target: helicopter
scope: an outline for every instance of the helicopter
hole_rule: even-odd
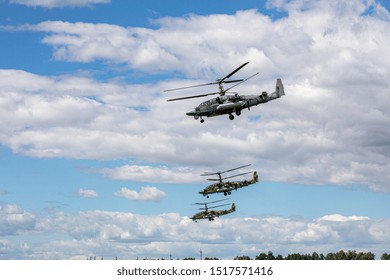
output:
[[[203,219],[207,219],[210,221],[214,221],[215,217],[220,217],[218,216],[226,215],[232,213],[236,211],[236,207],[234,202],[232,204],[230,209],[220,210],[208,210],[228,205],[230,204],[224,204],[211,207],[206,206],[209,204],[215,203],[223,201],[228,200],[228,197],[227,199],[223,199],[211,202],[199,203],[195,203],[195,205],[204,205],[204,207],[198,209],[203,210],[203,211],[197,213],[193,216],[189,218],[196,222],[197,222],[197,220]]]
[[[219,96],[205,101],[201,103],[192,111],[186,113],[186,115],[191,116],[196,120],[200,119],[201,124],[204,122],[203,117],[211,117],[229,114],[230,121],[234,119],[233,113],[238,116],[241,115],[241,111],[246,108],[250,111],[250,107],[279,98],[285,94],[284,87],[280,78],[276,79],[276,84],[275,91],[270,94],[264,91],[259,95],[240,95],[237,93],[227,95],[228,91],[246,81],[259,74],[259,72],[245,79],[228,80],[229,78],[250,62],[246,62],[224,77],[213,82],[191,86],[177,88],[165,90],[163,91],[166,92],[192,88],[217,84],[220,91],[184,97],[172,98],[167,100],[168,102],[173,101],[202,97],[219,94]],[[227,84],[230,83],[236,83],[236,84],[226,89],[223,88],[223,84]]]
[[[221,174],[229,172],[246,167],[250,166],[251,164],[246,165],[223,171],[220,171],[213,173],[206,172],[200,175],[203,176],[209,176],[218,175],[218,178],[209,178],[208,181],[217,181],[219,182],[210,185],[198,193],[209,198],[210,194],[218,193],[222,193],[226,196],[231,195],[231,191],[248,186],[257,182],[258,182],[258,175],[256,171],[253,172],[253,177],[251,180],[247,180],[235,182],[223,182],[223,180],[243,175],[251,173],[252,172],[246,172],[222,178]]]

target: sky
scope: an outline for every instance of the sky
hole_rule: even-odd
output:
[[[390,110],[388,104],[390,65],[390,2],[386,0],[266,0],[197,0],[144,0],[135,4],[124,0],[0,0],[0,259],[85,259],[91,256],[104,259],[177,258],[207,256],[228,259],[244,255],[254,257],[262,252],[286,255],[290,253],[327,253],[342,250],[371,251],[379,258],[382,253],[390,253]],[[223,77],[245,62],[250,63],[233,76],[238,79],[260,74],[235,88],[241,94],[260,94],[264,91],[273,92],[277,77],[283,80],[286,96],[243,112],[232,121],[226,116],[207,118],[203,124],[184,114],[208,98],[166,102],[168,98],[217,90],[213,87],[167,93],[166,89],[211,82]],[[189,218],[199,210],[194,203],[223,199],[223,194],[216,194],[208,199],[197,193],[210,183],[199,174],[226,170],[251,163],[240,172],[259,172],[259,182],[233,193],[227,203],[235,203],[238,211],[211,221],[194,222]],[[250,179],[250,174],[235,179]]]

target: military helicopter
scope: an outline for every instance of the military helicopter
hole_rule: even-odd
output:
[[[198,209],[203,210],[203,211],[197,213],[192,217],[189,218],[196,222],[198,221],[196,220],[204,219],[208,219],[209,221],[213,221],[215,217],[220,217],[218,216],[226,215],[232,213],[236,211],[236,207],[234,203],[233,202],[230,209],[220,210],[208,210],[228,205],[230,204],[224,204],[211,207],[206,206],[209,204],[215,203],[227,200],[229,199],[223,199],[215,201],[211,202],[199,203],[194,203],[197,205],[204,205],[204,207]]]
[[[164,92],[168,92],[173,91],[192,88],[217,84],[220,91],[215,92],[169,99],[166,101],[174,101],[202,97],[219,94],[219,96],[203,102],[197,106],[194,110],[186,113],[189,116],[193,116],[195,120],[199,119],[202,124],[204,121],[203,117],[213,117],[228,114],[230,121],[234,119],[233,112],[238,116],[240,115],[242,110],[248,108],[250,111],[250,107],[279,98],[284,95],[284,87],[280,78],[276,79],[276,91],[270,94],[264,91],[259,95],[240,95],[237,93],[226,95],[228,91],[242,83],[259,74],[258,72],[251,76],[245,79],[229,80],[228,79],[242,68],[250,62],[246,62],[223,78],[219,79],[214,82],[191,86],[177,88],[165,90]],[[236,83],[236,84],[226,89],[223,88],[223,85],[228,83]]]
[[[223,180],[251,173],[252,172],[246,172],[222,178],[221,174],[229,172],[246,167],[250,166],[251,164],[246,165],[231,169],[230,170],[220,171],[213,173],[206,172],[200,175],[203,176],[211,176],[218,175],[218,178],[209,178],[208,181],[219,181],[211,185],[210,185],[198,193],[209,198],[210,194],[218,193],[222,193],[226,196],[231,195],[231,191],[248,186],[257,182],[258,182],[258,175],[256,171],[253,172],[253,177],[251,180],[247,180],[234,182],[223,182]]]

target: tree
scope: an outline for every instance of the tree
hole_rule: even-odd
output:
[[[313,252],[311,256],[311,260],[324,260],[324,258],[325,258],[323,254],[318,254],[317,252]]]
[[[338,260],[347,260],[355,259],[357,258],[353,255],[356,255],[356,251],[348,251],[348,255],[345,251],[341,250],[339,251],[335,254],[335,259]]]
[[[248,256],[237,256],[233,259],[236,260],[250,260],[252,259]]]
[[[381,257],[381,260],[390,260],[390,254],[386,253],[383,253]]]
[[[274,260],[276,259],[272,252],[270,251],[267,252],[269,253],[260,253],[257,257],[256,255],[255,260]]]
[[[267,258],[267,260],[275,260],[275,257],[271,251],[268,251]]]
[[[278,260],[283,260],[283,256],[279,254],[278,254],[275,259]]]
[[[325,258],[327,260],[336,260],[336,254],[334,253],[328,253]]]
[[[375,259],[375,255],[371,252],[359,252],[359,253],[354,250],[350,250],[346,252],[342,250],[341,250],[336,253],[328,253],[325,258],[327,260],[373,260]]]
[[[265,253],[260,253],[259,255],[255,257],[255,260],[266,260],[267,258],[267,254]]]

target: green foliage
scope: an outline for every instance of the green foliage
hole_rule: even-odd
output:
[[[390,260],[390,254],[386,253],[383,253],[381,257],[381,260]]]
[[[263,252],[259,253],[259,255],[255,256],[254,260],[375,260],[375,255],[371,252],[357,252],[354,250],[349,250],[347,251],[341,250],[335,253],[329,253],[325,256],[323,253],[319,254],[316,252],[312,252],[314,253],[310,254],[291,253],[284,257],[280,254],[276,256],[270,250],[267,253]],[[248,256],[244,255],[242,256],[236,256],[233,260],[253,260]],[[383,253],[380,260],[390,260],[390,253]],[[206,257],[205,260],[218,260],[218,258],[210,257]],[[184,258],[187,259],[194,259],[192,258]]]
[[[293,253],[289,254],[285,257],[277,254],[276,258],[270,250],[267,254],[263,252],[256,256],[254,260],[375,260],[375,255],[370,252],[357,252],[354,250],[350,250],[346,252],[343,249],[335,253],[329,253],[325,256],[321,253],[313,252],[312,254],[305,254]],[[390,254],[384,254],[382,255],[381,259],[390,259]]]
[[[233,259],[236,260],[250,260],[252,259],[248,256],[237,256]]]
[[[352,251],[350,250],[346,252],[342,250],[341,250],[336,253],[331,253],[327,254],[325,259],[328,260],[373,260],[375,259],[375,255],[373,253],[369,252],[357,252],[354,250]]]
[[[268,253],[261,253],[255,257],[255,260],[280,260],[284,258],[280,255],[278,255],[275,257],[271,251],[268,251]]]

